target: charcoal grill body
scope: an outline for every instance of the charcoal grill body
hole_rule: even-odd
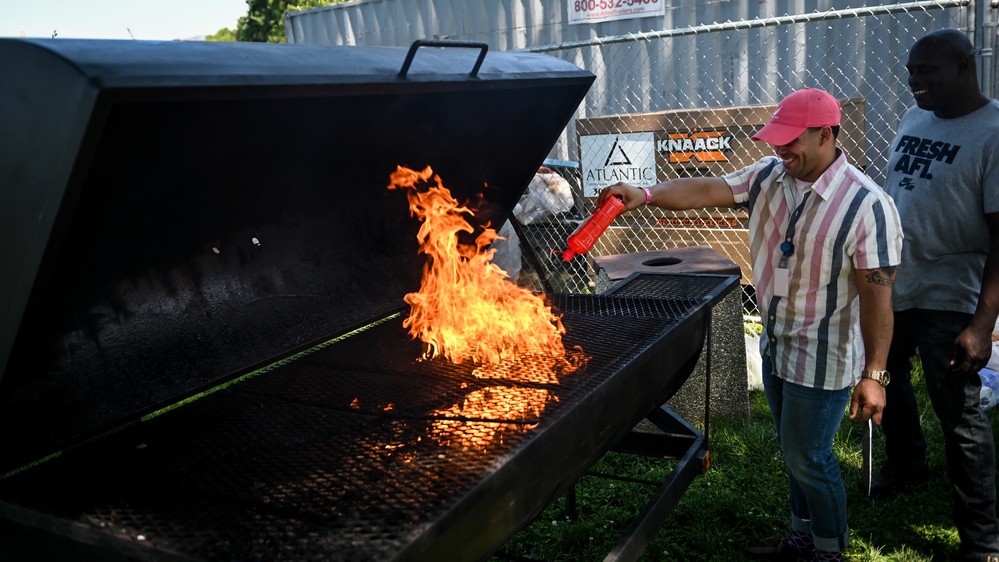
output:
[[[0,548],[10,559],[139,560],[475,560],[488,556],[682,384],[699,355],[712,305],[738,284],[736,277],[717,276],[663,290],[671,297],[552,295],[565,318],[567,347],[581,346],[587,363],[575,372],[552,372],[534,361],[504,366],[518,377],[483,377],[474,366],[420,360],[422,349],[402,328],[404,294],[418,289],[423,262],[404,195],[384,187],[395,165],[432,166],[459,200],[477,201],[479,221],[499,224],[510,211],[592,82],[592,75],[545,55],[485,53],[482,47],[406,50],[263,45],[51,40],[0,40],[0,119],[13,125],[0,131],[0,227],[4,240],[0,278],[0,476]],[[498,396],[535,406],[513,411],[469,406]]]
[[[594,77],[553,57],[489,52],[475,76],[470,76],[480,50],[419,48],[404,78],[399,75],[408,50],[221,43],[57,40],[0,40],[0,63],[6,76],[0,84],[0,228],[4,241],[0,253],[0,414],[7,428],[16,421],[25,431],[0,436],[0,472],[107,430],[246,370],[398,309],[406,293],[418,290],[423,261],[415,236],[420,224],[410,216],[404,193],[385,188],[397,164],[419,169],[431,165],[459,201],[479,202],[480,220],[501,224],[560,133]]]

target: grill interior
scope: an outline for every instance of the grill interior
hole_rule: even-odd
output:
[[[566,349],[577,349],[574,368],[552,368],[536,358],[526,358],[487,373],[475,366],[421,360],[422,345],[408,338],[399,315],[263,368],[239,382],[0,482],[0,496],[7,510],[30,512],[82,526],[91,543],[112,540],[116,550],[136,549],[141,556],[177,553],[197,559],[287,560],[344,560],[431,559],[439,552],[488,554],[610,446],[617,435],[665,399],[669,380],[684,379],[690,358],[697,356],[703,336],[704,311],[712,296],[671,298],[559,295],[554,300],[564,314]],[[669,354],[672,373],[653,373],[635,367]],[[594,419],[594,407],[619,410],[612,419]],[[449,533],[458,520],[475,522],[468,532]],[[499,540],[480,530],[484,526],[502,526]],[[496,496],[495,483],[518,484]],[[592,450],[581,450],[577,440],[591,441]],[[716,278],[714,291],[723,291],[725,278]],[[641,380],[643,393],[631,392]]]
[[[594,78],[569,63],[539,54],[487,53],[477,76],[470,76],[476,49],[419,48],[406,78],[398,77],[407,49],[175,42],[0,39],[0,121],[11,124],[0,131],[0,312],[0,426],[19,429],[0,433],[0,472],[106,432],[177,399],[223,382],[235,374],[384,316],[404,305],[403,296],[419,288],[423,262],[405,195],[386,188],[396,166],[433,167],[458,200],[476,203],[478,220],[502,224]]]

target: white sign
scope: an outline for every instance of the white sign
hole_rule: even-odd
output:
[[[619,182],[624,182],[639,186],[650,186],[656,183],[656,173],[655,162],[656,152],[654,132],[638,132],[607,135],[584,135],[580,137],[580,149],[584,197],[596,197],[603,188]]]
[[[570,24],[595,23],[623,19],[653,16],[665,16],[665,0],[568,0],[568,19]]]

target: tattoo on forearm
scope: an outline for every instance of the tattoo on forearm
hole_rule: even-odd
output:
[[[889,266],[882,268],[871,270],[866,276],[868,283],[891,287],[894,282],[897,266]]]

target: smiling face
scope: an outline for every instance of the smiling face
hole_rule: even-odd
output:
[[[800,180],[810,182],[815,181],[829,166],[835,158],[835,152],[833,135],[830,127],[808,128],[798,137],[786,145],[774,146],[775,153],[780,158],[788,175]]]
[[[962,32],[954,29],[944,29],[928,33],[918,40],[911,48],[906,66],[909,86],[918,107],[924,110],[931,111],[940,118],[953,118],[963,116],[988,103],[988,99],[982,94],[978,84],[974,50],[970,42]]]
[[[960,68],[959,57],[944,50],[935,49],[924,43],[917,43],[910,52],[906,67],[908,71],[908,83],[916,103],[922,109],[932,111],[945,118],[950,106],[959,99],[960,89],[959,72]]]

